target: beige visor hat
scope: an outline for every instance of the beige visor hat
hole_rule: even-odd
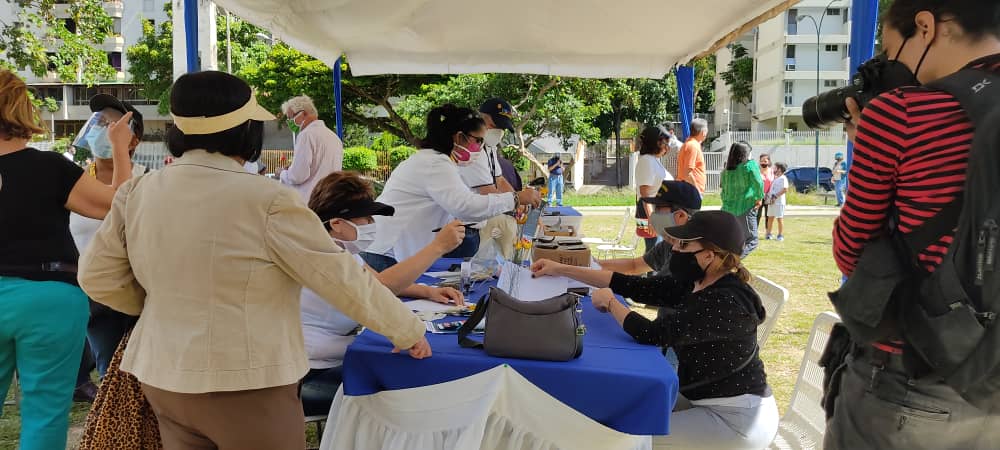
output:
[[[276,120],[275,116],[257,103],[256,94],[252,93],[247,103],[237,110],[218,116],[210,116],[186,117],[172,114],[174,125],[186,135],[207,135],[217,133],[231,129],[249,120],[267,121]]]

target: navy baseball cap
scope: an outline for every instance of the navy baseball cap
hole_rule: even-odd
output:
[[[746,229],[740,225],[739,221],[733,214],[723,211],[703,211],[693,215],[686,224],[665,229],[665,234],[671,238],[683,241],[703,240],[709,242],[730,253],[740,255],[743,251]]]
[[[498,128],[513,132],[515,131],[512,120],[514,116],[514,109],[507,101],[501,98],[492,98],[487,100],[479,107],[479,112],[490,115],[494,123]]]
[[[680,181],[663,181],[655,197],[646,197],[641,200],[652,205],[661,206],[674,206],[693,211],[700,210],[702,205],[702,196],[696,187],[688,183]]]
[[[144,132],[143,116],[134,106],[111,95],[105,94],[97,94],[89,100],[89,107],[92,112],[99,112],[106,108],[110,108],[118,111],[124,115],[128,112],[133,112],[131,127],[134,135],[142,139]]]

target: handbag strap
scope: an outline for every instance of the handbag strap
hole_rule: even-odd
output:
[[[696,382],[680,387],[679,392],[683,393],[712,384],[716,383],[738,373],[748,366],[752,361],[758,357],[759,351],[759,346],[755,344],[754,352],[750,356],[731,372],[724,375]]]
[[[477,325],[482,322],[485,317],[490,298],[492,297],[493,293],[496,288],[491,288],[488,294],[484,295],[477,303],[472,315],[463,324],[457,332],[459,343],[462,348],[483,348],[483,343],[473,340],[468,337],[474,330]]]

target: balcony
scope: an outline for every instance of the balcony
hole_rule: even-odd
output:
[[[106,52],[125,52],[125,40],[123,36],[119,35],[109,35],[105,40],[102,45],[101,49]]]
[[[110,17],[115,18],[122,18],[124,11],[124,5],[122,1],[105,1],[104,4],[104,8]]]

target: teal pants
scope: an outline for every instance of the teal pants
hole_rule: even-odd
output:
[[[17,373],[22,396],[20,407],[21,421],[20,450],[61,450],[66,448],[69,414],[83,347],[89,315],[88,298],[80,288],[61,282],[39,282],[0,276],[0,395],[0,399],[6,398],[13,374]]]

